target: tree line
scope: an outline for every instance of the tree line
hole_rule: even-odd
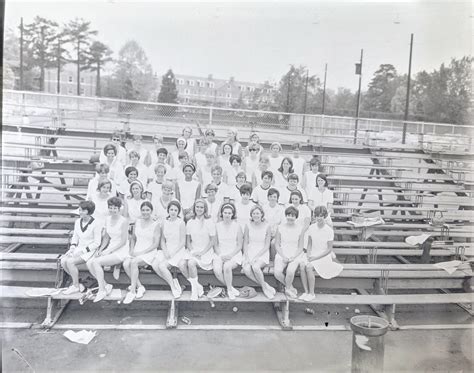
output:
[[[5,88],[43,91],[45,84],[45,69],[55,69],[59,74],[67,63],[75,64],[77,79],[77,94],[80,95],[81,73],[85,71],[96,72],[95,95],[123,99],[177,103],[179,98],[173,71],[169,70],[160,78],[154,71],[143,48],[134,40],[127,41],[113,58],[113,51],[105,44],[97,39],[98,31],[91,28],[91,22],[77,18],[62,25],[37,15],[31,23],[20,26],[18,30],[5,30],[3,79]],[[237,108],[298,113],[321,114],[332,115],[355,116],[357,93],[343,87],[336,89],[325,89],[319,75],[309,74],[307,67],[292,65],[275,86],[267,82],[245,97],[241,96],[232,106]],[[472,56],[458,59],[453,58],[448,65],[444,64],[432,71],[421,71],[413,76],[410,92],[409,119],[464,124],[471,124],[471,74]],[[405,107],[407,75],[398,73],[392,64],[381,64],[370,80],[367,90],[361,93],[361,117],[393,119],[402,119]],[[161,79],[160,92],[156,96],[157,79]],[[22,48],[22,68],[20,68],[20,52]]]

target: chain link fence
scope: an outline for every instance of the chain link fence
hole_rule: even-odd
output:
[[[472,126],[422,122],[406,122],[400,120],[359,118],[260,111],[187,105],[132,101],[105,98],[69,96],[20,91],[3,90],[3,115],[4,123],[17,123],[21,125],[28,118],[28,123],[35,123],[47,126],[61,126],[66,122],[74,127],[80,128],[129,131],[131,126],[143,133],[165,132],[172,128],[176,134],[176,127],[188,125],[226,129],[234,127],[241,131],[250,132],[254,131],[305,136],[309,141],[318,143],[337,142],[353,142],[364,143],[371,139],[383,140],[385,135],[391,142],[400,143],[405,122],[408,134],[412,142],[419,143],[419,134],[428,135],[430,141],[451,142],[455,139],[458,143],[472,137]],[[356,121],[358,129],[356,134]]]

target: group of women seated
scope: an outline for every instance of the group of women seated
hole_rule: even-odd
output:
[[[263,268],[273,262],[275,276],[288,296],[296,298],[298,294],[293,282],[295,271],[300,268],[304,292],[299,298],[308,301],[314,299],[315,271],[325,279],[338,275],[343,267],[333,260],[332,243],[334,236],[331,217],[333,198],[332,191],[327,188],[327,177],[319,172],[319,161],[315,156],[310,160],[308,170],[305,159],[300,156],[298,143],[294,145],[291,156],[281,156],[282,148],[279,143],[272,143],[269,155],[262,148],[257,134],[252,134],[245,148],[237,141],[237,131],[230,130],[227,139],[219,146],[214,141],[214,131],[209,129],[199,141],[193,138],[191,129],[186,127],[176,142],[176,149],[170,152],[163,145],[162,136],[154,136],[153,150],[144,149],[140,136],[135,136],[132,146],[128,150],[123,147],[120,134],[113,134],[111,143],[105,146],[96,169],[98,174],[90,181],[86,200],[79,204],[78,212],[80,217],[76,222],[69,251],[62,258],[62,266],[72,279],[72,284],[65,290],[66,294],[82,291],[79,276],[78,265],[85,263],[91,274],[97,279],[99,289],[94,301],[102,301],[112,290],[112,285],[105,282],[104,267],[113,266],[116,278],[122,265],[131,282],[124,304],[143,297],[146,290],[139,278],[139,267],[149,266],[166,282],[175,298],[180,297],[184,288],[170,270],[176,267],[191,285],[191,299],[197,299],[205,293],[198,279],[198,269],[212,271],[231,300],[240,295],[233,285],[233,270],[240,266],[247,277],[261,288],[266,297],[272,299],[277,291],[264,280]]]

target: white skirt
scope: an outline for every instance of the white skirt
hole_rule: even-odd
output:
[[[199,267],[204,270],[212,270],[213,266],[213,262],[215,255],[213,250],[212,248],[203,255],[199,259],[194,256],[192,252],[188,252],[188,259],[194,259]],[[197,250],[200,251],[202,250]]]
[[[147,265],[152,265],[152,263],[157,256],[158,252],[158,250],[154,249],[144,254],[138,255],[137,258],[139,258],[144,261]]]
[[[330,279],[336,277],[341,273],[343,269],[343,265],[334,261],[332,253],[329,254],[319,259],[310,262],[318,274],[324,279]]]
[[[170,258],[169,259],[165,258],[164,254],[162,250],[159,250],[156,256],[159,262],[164,262],[171,266],[176,267],[177,267],[179,262],[184,259],[189,259],[190,256],[188,251],[183,247],[182,249],[177,252]]]

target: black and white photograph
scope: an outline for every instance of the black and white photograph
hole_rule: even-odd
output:
[[[396,372],[473,372],[474,173],[473,116],[473,1],[464,0],[350,0],[262,1],[66,0],[6,0],[0,3],[2,42],[0,252],[0,372],[340,372],[363,373]]]

